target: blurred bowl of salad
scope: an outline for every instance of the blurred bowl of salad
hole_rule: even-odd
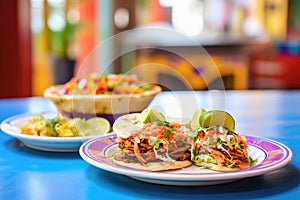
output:
[[[106,118],[112,125],[117,117],[130,113],[140,112],[148,106],[152,100],[162,89],[158,85],[151,83],[146,83],[141,80],[139,80],[135,74],[111,74],[101,75],[96,73],[92,73],[88,77],[79,79],[73,78],[68,82],[64,84],[51,86],[44,91],[44,96],[52,101],[55,105],[60,113],[65,116],[74,118],[77,117],[89,119],[96,116]]]

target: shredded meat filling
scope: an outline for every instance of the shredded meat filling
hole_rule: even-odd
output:
[[[137,163],[145,164],[149,162],[174,161],[193,160],[194,156],[190,154],[195,151],[198,154],[209,154],[216,160],[219,166],[232,166],[242,168],[250,167],[246,141],[239,135],[231,131],[229,131],[224,134],[219,132],[219,129],[215,128],[204,131],[205,130],[200,130],[194,140],[192,139],[178,127],[172,129],[168,129],[165,127],[154,125],[146,124],[141,131],[134,133],[126,139],[119,137],[115,140],[117,141],[121,152],[115,156],[115,159],[131,163]],[[169,135],[165,135],[166,128]]]
[[[234,148],[231,144],[230,140],[226,137],[234,136],[236,141],[240,145],[244,145],[244,147],[247,147],[247,145],[243,140],[240,135],[238,135],[232,131],[228,131],[227,134],[224,134],[220,133],[216,130],[211,129],[210,132],[206,133],[203,130],[198,133],[197,138],[201,139],[200,142],[201,145],[197,144],[198,146],[197,145],[198,154],[211,154],[213,150],[214,151],[214,155],[218,157],[217,161],[219,165],[228,166],[232,165],[236,165],[241,168],[249,167],[249,160],[248,153],[246,149],[247,148]],[[219,145],[217,145],[217,142],[220,136],[224,139],[223,144]],[[209,143],[205,143],[205,140],[206,142],[210,136],[211,142]]]
[[[181,161],[186,160],[190,160],[191,155],[190,154],[190,143],[185,143],[181,141],[172,141],[168,146],[168,148],[165,148],[162,144],[158,147],[151,146],[148,139],[144,138],[142,139],[141,139],[139,143],[137,143],[139,151],[139,153],[143,160],[145,160],[146,161],[142,163],[153,162],[157,162],[162,161],[161,159],[157,158],[157,155],[166,158],[166,154],[169,154],[168,155],[171,159]],[[116,159],[119,160],[129,162],[139,162],[140,160],[138,159],[136,154],[134,150],[134,145],[136,142],[134,137],[136,137],[133,135],[128,138],[124,139],[119,137],[115,140],[119,143],[119,148],[122,149],[122,153],[117,155],[116,154]],[[155,153],[154,149],[155,147],[156,151]]]

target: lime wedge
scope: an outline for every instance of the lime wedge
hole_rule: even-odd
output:
[[[150,115],[150,113],[151,109],[149,108],[144,109],[141,113],[140,117],[140,121],[143,123],[146,123],[151,122]]]
[[[140,120],[142,123],[146,123],[158,121],[164,121],[165,119],[165,118],[162,114],[157,111],[150,108],[148,108],[144,109],[141,113]]]
[[[234,130],[235,128],[235,121],[234,119],[228,112],[219,110],[209,110],[211,111],[207,111],[202,114],[201,115],[199,119],[200,125],[200,126],[204,128],[208,128],[214,126],[222,126],[229,129],[230,130]]]
[[[205,112],[206,112],[206,110],[202,108],[201,108],[197,110],[196,110],[193,115],[192,119],[190,123],[190,128],[193,130],[195,130],[199,128],[200,126],[199,120],[201,115]]]
[[[99,134],[99,133],[101,134],[105,134],[110,132],[111,128],[109,121],[107,119],[100,117],[93,117],[95,118],[91,118],[86,121],[90,126],[91,127]]]
[[[89,134],[93,129],[86,121],[86,120],[79,118],[73,118],[68,121],[68,127],[72,129],[74,133],[78,134],[80,136],[85,136],[89,135]]]
[[[159,112],[155,110],[151,109],[150,116],[151,122],[158,121],[164,121],[165,119],[165,117]]]

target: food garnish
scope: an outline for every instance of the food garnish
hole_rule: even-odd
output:
[[[159,112],[155,110],[150,108],[148,108],[144,109],[141,113],[140,120],[140,122],[145,123],[153,122],[158,121],[164,121],[165,119],[164,115]]]
[[[190,122],[190,128],[193,130],[198,129],[200,127],[200,123],[199,120],[201,115],[205,112],[207,111],[203,108],[200,108],[194,112],[192,119]]]
[[[234,130],[235,128],[235,121],[233,117],[228,112],[220,110],[211,110],[204,112],[200,115],[199,120],[200,127],[207,128],[215,126],[221,126],[229,129],[230,130]]]

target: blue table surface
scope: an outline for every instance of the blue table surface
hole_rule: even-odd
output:
[[[135,180],[123,175],[116,174],[99,169],[85,162],[78,153],[60,153],[35,150],[25,146],[15,138],[7,135],[1,131],[0,136],[0,199],[52,200],[57,199],[166,199],[290,199],[298,199],[300,192],[300,175],[299,171],[300,161],[299,155],[300,151],[299,145],[300,139],[300,91],[296,90],[288,91],[269,90],[265,91],[209,91],[193,92],[189,91],[183,92],[164,92],[155,97],[150,106],[160,108],[168,115],[179,117],[191,117],[193,111],[199,107],[203,107],[207,109],[225,109],[233,115],[236,121],[236,130],[242,134],[266,137],[282,143],[289,147],[293,152],[293,160],[286,166],[278,170],[254,177],[247,178],[226,184],[207,186],[173,186],[153,184]],[[12,116],[23,113],[36,113],[57,110],[49,100],[39,97],[31,97],[33,98],[5,99],[0,99],[0,121]]]

